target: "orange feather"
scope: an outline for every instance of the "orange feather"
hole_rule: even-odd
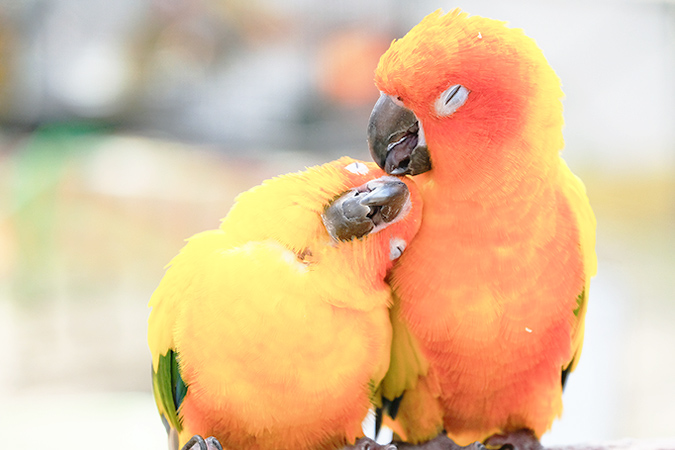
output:
[[[421,229],[393,270],[392,283],[398,299],[398,315],[393,319],[406,325],[429,366],[419,373],[418,385],[408,386],[400,408],[400,419],[408,439],[415,442],[430,439],[442,428],[461,445],[486,438],[493,434],[528,428],[539,438],[562,411],[561,370],[578,360],[583,334],[583,316],[590,278],[595,272],[595,221],[583,187],[560,158],[563,124],[560,82],[535,43],[520,30],[507,28],[504,23],[456,11],[444,15],[438,11],[426,17],[382,56],[376,72],[376,84],[382,92],[396,98],[415,114],[425,135],[433,169],[415,177],[425,204]],[[439,117],[433,104],[443,91],[458,83],[469,89],[468,101],[450,116]],[[417,410],[439,411],[418,421]]]

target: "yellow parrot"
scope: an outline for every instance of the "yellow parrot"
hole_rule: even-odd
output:
[[[330,449],[352,444],[363,435],[361,425],[379,394],[379,384],[389,365],[391,333],[388,310],[392,293],[384,278],[419,227],[422,204],[411,180],[388,176],[373,163],[365,163],[345,157],[331,163],[271,179],[240,195],[218,229],[195,234],[171,263],[150,301],[148,341],[152,356],[153,382],[156,403],[168,430],[171,448],[234,449]],[[371,441],[361,441],[363,450],[378,447]]]
[[[391,272],[390,281],[395,293],[391,368],[383,383],[386,411],[396,418],[397,434],[410,443],[426,442],[444,432],[460,446],[478,440],[496,448],[509,443],[517,448],[540,448],[539,439],[562,412],[562,391],[568,375],[576,366],[581,352],[590,278],[596,273],[595,234],[596,222],[582,182],[572,173],[559,154],[564,145],[561,83],[534,41],[518,29],[508,28],[504,23],[455,10],[446,14],[436,10],[385,51],[376,69],[375,82],[382,94],[373,109],[368,127],[368,142],[374,159],[388,174],[413,176],[425,202],[421,228]]]

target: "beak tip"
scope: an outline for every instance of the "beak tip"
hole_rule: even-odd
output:
[[[407,169],[402,167],[396,167],[394,168],[386,171],[386,172],[391,175],[401,176],[406,174],[407,173]]]

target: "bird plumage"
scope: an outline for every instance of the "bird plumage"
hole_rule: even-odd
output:
[[[411,198],[395,220],[349,241],[337,241],[328,234],[322,218],[325,209],[337,196],[385,174],[374,165],[343,158],[337,161],[270,180],[240,195],[219,228],[194,235],[172,261],[152,298],[147,338],[153,358],[155,393],[159,410],[178,435],[181,446],[194,434],[217,437],[226,449],[298,449],[339,448],[362,435],[361,424],[377,395],[379,383],[388,368],[391,333],[388,310],[392,295],[384,277],[391,266],[392,244],[409,241],[418,227],[421,205],[411,182],[407,181]],[[183,394],[179,383],[186,386]]]
[[[392,361],[392,367],[408,367],[408,374],[388,373],[383,390],[391,397],[403,395],[398,412],[399,432],[412,442],[428,440],[442,430],[461,445],[496,434],[529,428],[539,438],[562,411],[562,372],[577,365],[581,348],[590,277],[596,273],[595,222],[583,185],[558,155],[564,146],[561,83],[533,40],[500,22],[455,10],[447,14],[432,12],[402,38],[393,42],[378,64],[375,79],[384,101],[414,113],[407,137],[417,150],[427,151],[431,169],[414,177],[425,202],[421,229],[393,270],[390,279],[396,295],[393,349],[404,346],[409,363]],[[390,106],[374,110],[369,130],[372,154],[382,167],[390,167],[393,144],[379,143],[387,133],[381,111],[397,109]],[[459,85],[469,93],[450,109],[443,107],[456,92]],[[412,162],[399,155],[392,161],[399,164],[397,173],[411,173]]]

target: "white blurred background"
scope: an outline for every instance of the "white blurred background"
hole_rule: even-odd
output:
[[[534,1],[421,1],[197,0],[0,0],[0,343],[0,437],[3,448],[41,445],[53,449],[165,449],[165,435],[150,394],[150,362],[145,337],[148,299],[163,273],[163,267],[192,233],[217,226],[237,194],[270,176],[327,161],[344,154],[369,160],[365,139],[366,120],[378,94],[372,83],[373,67],[392,39],[401,36],[429,12],[461,6],[468,12],[505,20],[535,38],[564,83],[566,124],[566,161],[585,180],[598,220],[599,273],[592,285],[584,355],[565,392],[565,413],[544,440],[548,445],[626,438],[675,437],[675,95],[675,2],[638,0]]]

